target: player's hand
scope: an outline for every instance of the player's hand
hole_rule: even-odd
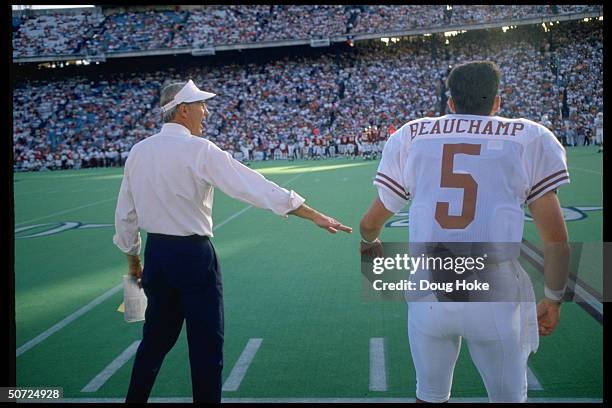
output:
[[[352,233],[352,228],[344,225],[338,221],[333,218],[320,213],[315,217],[311,220],[318,226],[325,229],[329,232],[334,234],[338,232],[338,230],[343,231],[348,233]]]
[[[537,304],[537,310],[538,328],[540,336],[546,336],[550,335],[554,331],[560,319],[560,304],[552,300],[544,298]]]
[[[383,257],[383,247],[381,242],[378,238],[374,242],[370,243],[366,243],[362,241],[360,243],[360,254],[369,256],[372,258]]]

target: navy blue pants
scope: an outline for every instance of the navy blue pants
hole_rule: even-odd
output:
[[[146,245],[142,285],[148,301],[143,329],[143,338],[137,350],[126,402],[146,402],[165,356],[175,344],[185,319],[187,332],[194,402],[206,402],[219,403],[221,399],[221,376],[223,364],[223,335],[224,327],[221,271],[213,246],[208,237],[196,236],[182,237],[148,233]]]

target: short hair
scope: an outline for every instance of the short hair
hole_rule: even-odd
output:
[[[160,92],[160,106],[164,107],[163,106],[172,101],[178,92],[185,86],[187,82],[175,82],[163,86]],[[162,122],[167,123],[174,119],[176,113],[177,105],[168,111],[162,114]]]
[[[501,72],[495,63],[491,61],[475,61],[458,65],[453,68],[448,76],[446,85],[449,90],[458,114],[489,115],[493,107],[495,96],[497,95],[501,77]]]

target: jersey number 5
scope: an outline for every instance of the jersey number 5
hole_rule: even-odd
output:
[[[461,188],[464,190],[461,214],[457,216],[449,215],[449,202],[436,202],[435,218],[441,227],[445,229],[464,229],[474,220],[475,214],[478,185],[474,179],[470,174],[461,174],[453,172],[454,155],[459,154],[480,155],[481,149],[481,144],[443,144],[443,151],[440,187],[451,188]]]

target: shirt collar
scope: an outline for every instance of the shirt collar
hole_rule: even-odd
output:
[[[191,132],[187,128],[182,125],[175,123],[163,123],[162,128],[160,133],[169,133],[177,135],[180,135],[191,136]]]

